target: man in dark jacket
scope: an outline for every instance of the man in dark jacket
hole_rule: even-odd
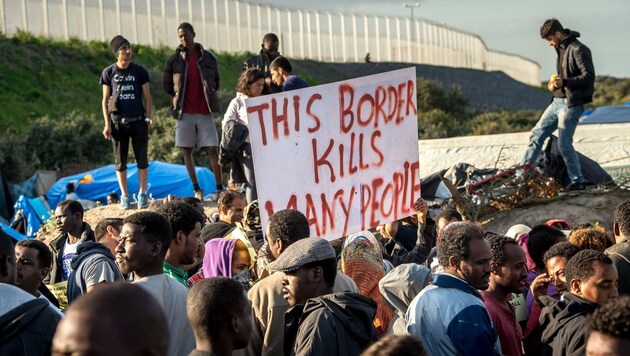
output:
[[[83,217],[84,211],[82,206],[78,201],[66,200],[58,204],[55,210],[55,217],[58,230],[61,234],[49,244],[52,254],[52,261],[51,270],[49,276],[44,280],[45,284],[52,284],[67,280],[72,270],[71,262],[80,244],[87,241],[95,241],[95,236],[89,224],[83,222]]]
[[[584,355],[587,334],[586,325],[587,316],[606,303],[617,298],[617,287],[618,277],[616,269],[610,258],[601,252],[592,250],[585,250],[578,253],[570,259],[565,268],[565,273],[569,291],[564,293],[560,301],[554,301],[543,308],[539,320],[540,324],[543,329],[541,341],[544,346],[543,355]],[[541,298],[537,301],[544,304],[548,303],[551,298]]]
[[[195,33],[192,25],[185,22],[178,26],[178,37],[181,43],[177,48],[174,55],[170,57],[165,66],[163,80],[164,91],[172,97],[171,114],[177,120],[175,145],[183,150],[184,161],[197,199],[204,200],[203,192],[198,184],[193,156],[193,151],[195,144],[210,157],[212,170],[215,176],[217,190],[212,196],[212,200],[217,200],[219,192],[223,190],[221,171],[218,159],[218,147],[219,143],[217,131],[212,114],[221,112],[221,104],[217,93],[220,82],[217,62],[215,57],[198,43],[194,43]]]
[[[282,91],[282,87],[275,84],[272,80],[270,66],[271,62],[276,58],[280,56],[278,49],[279,47],[279,40],[276,34],[272,33],[267,33],[264,37],[261,45],[261,49],[258,55],[250,56],[243,64],[243,71],[244,71],[250,68],[254,68],[263,72],[265,76],[265,86],[262,95],[280,92]]]
[[[613,228],[616,244],[607,249],[605,252],[610,257],[617,269],[619,276],[619,280],[618,293],[624,295],[630,295],[630,209],[630,199],[618,205],[615,210],[614,215],[614,223]]]
[[[564,160],[571,183],[564,189],[569,190],[584,190],[584,182],[578,157],[573,145],[573,136],[580,117],[584,109],[584,105],[592,101],[594,87],[595,73],[590,49],[578,40],[580,33],[564,28],[557,19],[547,19],[540,29],[540,36],[547,41],[548,45],[553,46],[557,53],[557,74],[552,76],[548,84],[548,88],[553,94],[553,99],[532,131],[529,145],[521,164],[531,164],[536,161],[541,151],[542,143],[558,128],[558,147]]]
[[[285,340],[284,345],[285,355],[357,355],[379,336],[372,322],[376,312],[376,303],[360,294],[348,292],[332,293],[337,273],[335,251],[328,241],[318,237],[310,237],[299,240],[288,247],[270,267],[272,271],[280,271],[286,273],[282,281],[284,297],[292,307],[285,313]]]

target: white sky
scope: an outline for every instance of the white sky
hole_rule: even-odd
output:
[[[630,0],[519,0],[420,0],[421,6],[415,9],[414,17],[427,19],[480,35],[490,49],[518,54],[538,62],[541,66],[541,79],[545,79],[555,72],[555,51],[540,38],[539,29],[544,20],[551,17],[557,17],[564,26],[581,33],[581,41],[591,48],[597,75],[607,75],[630,78]],[[415,3],[419,0],[397,1],[383,0],[259,0],[257,2],[285,7],[318,10],[332,10],[387,15],[410,16],[410,9],[402,7],[404,3]]]

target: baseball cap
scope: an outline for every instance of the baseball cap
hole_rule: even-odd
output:
[[[281,254],[277,260],[272,263],[269,267],[271,271],[291,272],[295,271],[304,266],[311,263],[336,258],[334,249],[328,241],[319,237],[311,237],[307,238],[301,239],[292,244]]]

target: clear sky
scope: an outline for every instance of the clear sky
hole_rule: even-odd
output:
[[[404,3],[413,3],[420,2],[421,6],[415,9],[414,16],[441,23],[480,35],[490,49],[518,54],[538,62],[541,66],[541,79],[546,79],[555,72],[555,52],[539,35],[539,29],[546,18],[557,17],[564,26],[581,33],[580,40],[591,48],[597,75],[608,75],[621,78],[630,78],[630,0],[492,0],[404,0],[398,1],[382,0],[259,0],[257,2],[278,6],[316,10],[333,10],[385,15],[410,16],[410,9],[402,7]]]

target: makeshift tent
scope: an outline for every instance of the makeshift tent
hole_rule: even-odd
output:
[[[54,209],[66,196],[66,187],[69,182],[75,182],[75,193],[82,199],[96,201],[106,205],[106,195],[112,192],[120,193],[115,171],[113,164],[60,179],[48,191],[47,198],[50,206]],[[148,171],[148,192],[154,199],[165,198],[170,194],[181,197],[193,195],[193,187],[184,165],[174,164],[157,161],[150,161]],[[216,190],[216,182],[213,173],[207,168],[196,167],[196,173],[199,185],[203,189],[205,194],[210,194]],[[131,195],[137,194],[139,188],[137,176],[137,164],[127,164],[128,190]]]
[[[630,106],[607,106],[603,107],[600,107],[593,110],[583,117],[579,124],[581,125],[590,124],[626,123],[630,121]]]
[[[29,238],[27,236],[22,234],[9,226],[1,222],[0,223],[0,229],[16,240],[19,241],[24,240]]]
[[[29,198],[32,198],[45,195],[49,189],[56,181],[58,173],[55,171],[38,171],[28,179],[20,183],[16,184],[9,181],[1,171],[0,174],[0,218],[9,219],[13,216],[14,212],[12,209],[14,203],[19,197],[23,195]]]
[[[15,213],[11,222],[11,227],[22,233],[32,239],[40,228],[50,217],[49,207],[46,206],[46,203],[39,198],[27,198],[22,194],[14,205]]]

